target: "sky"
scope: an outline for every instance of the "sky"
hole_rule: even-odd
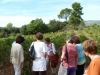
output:
[[[61,10],[65,8],[69,8],[72,9],[72,4],[75,2],[79,2],[83,8],[82,12],[85,13],[82,16],[83,19],[86,20],[100,20],[100,15],[99,17],[100,11],[100,0],[0,0],[0,27],[6,27],[8,23],[12,23],[14,27],[20,27],[24,25],[28,24],[32,21],[30,20],[35,20],[37,18],[42,19],[44,23],[47,23],[45,24],[49,23],[50,20],[55,20],[53,19],[61,21],[65,19],[60,19],[56,16],[60,13]]]

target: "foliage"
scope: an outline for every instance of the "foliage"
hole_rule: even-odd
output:
[[[58,17],[59,18],[66,19],[67,22],[67,19],[69,16],[72,10],[68,8],[64,8],[66,9],[62,9],[59,14]]]
[[[82,11],[83,7],[81,7],[80,3],[76,2],[72,4],[72,7],[73,9],[69,18],[69,22],[68,20],[69,24],[70,24],[74,26],[74,30],[75,28],[75,26],[79,26],[82,20],[83,20],[81,16],[82,15],[83,15]]]
[[[42,32],[43,33],[47,31],[46,28],[47,30],[47,25],[46,27],[45,23],[43,23],[42,19],[38,19],[38,17],[36,20],[29,22],[31,23],[27,25],[27,33],[30,34],[36,34],[38,32]]]
[[[49,24],[48,25],[49,32],[55,32],[60,30],[63,29],[66,24],[59,22],[61,21],[56,21],[54,18],[54,20],[50,20]]]
[[[9,60],[10,54],[12,43],[15,39],[17,37],[15,36],[11,36],[8,38],[1,38],[0,41],[0,66],[4,65],[5,63],[9,62],[10,58]],[[70,36],[71,34],[72,36],[72,32],[67,33],[66,31],[62,32],[48,33],[44,34],[44,38],[49,37],[50,37],[51,41],[55,44],[57,52],[59,53],[57,54],[61,54],[61,48],[65,41],[66,37]],[[32,71],[31,73],[32,61],[30,60],[30,56],[28,54],[24,54],[25,58],[24,62],[23,75],[31,75]],[[30,46],[32,42],[36,40],[35,35],[23,35],[25,39],[24,43],[22,44],[24,51],[28,53],[30,51],[28,51]]]
[[[23,25],[20,29],[20,33],[24,35],[27,35],[27,25]]]
[[[12,23],[8,23],[6,27],[8,30],[11,30],[13,26],[13,24]]]
[[[85,26],[85,22],[83,20],[80,22],[80,26]]]

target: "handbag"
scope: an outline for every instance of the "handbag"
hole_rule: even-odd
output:
[[[34,43],[33,44],[30,49],[30,58],[33,60],[35,60],[35,54]]]
[[[68,75],[68,67],[64,66],[63,65],[61,61],[61,63],[58,71],[58,75]]]
[[[56,68],[57,64],[58,66],[59,56],[57,52],[54,54],[51,50],[49,57],[50,62],[50,66],[53,68]],[[51,43],[51,47],[52,49],[52,45]]]
[[[50,62],[50,66],[53,68],[55,68],[58,64],[59,56],[57,52],[55,55],[54,53],[54,55],[49,57]]]
[[[61,63],[58,71],[58,75],[68,75],[68,67],[64,66],[63,65],[61,61]],[[66,51],[66,55],[65,53],[66,59],[66,63],[68,63],[68,55],[67,46],[65,44]]]

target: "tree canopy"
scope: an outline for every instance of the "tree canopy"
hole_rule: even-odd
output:
[[[74,27],[75,30],[75,26],[79,26],[82,20],[83,20],[81,16],[82,15],[83,15],[82,11],[83,7],[81,7],[80,3],[76,2],[72,4],[72,7],[73,9],[69,18],[69,22],[68,20],[69,24],[72,24]]]
[[[68,8],[64,8],[66,9],[62,9],[59,14],[58,17],[59,18],[66,19],[66,22],[72,10]]]

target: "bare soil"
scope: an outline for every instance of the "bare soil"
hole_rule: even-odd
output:
[[[7,63],[0,67],[0,75],[13,75],[14,74],[13,65],[12,64],[8,62],[9,63]]]
[[[14,75],[14,70],[13,65],[9,62],[0,67],[0,75]],[[47,75],[53,75],[51,72],[51,71],[50,67],[47,71]],[[56,68],[58,70],[56,71],[58,72],[60,61],[59,62]],[[22,73],[22,75],[23,75],[23,74]],[[57,75],[57,73],[56,74]]]

